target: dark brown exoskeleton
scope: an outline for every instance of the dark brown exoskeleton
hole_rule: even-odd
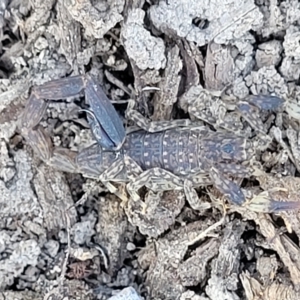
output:
[[[192,207],[196,208],[199,200],[194,188],[200,186],[212,184],[232,202],[238,205],[247,204],[252,210],[268,212],[300,208],[300,202],[282,202],[265,199],[259,203],[247,203],[244,195],[239,185],[229,179],[228,175],[239,177],[247,177],[260,174],[261,170],[254,167],[251,163],[255,153],[255,142],[234,133],[213,131],[203,126],[197,127],[189,120],[182,120],[150,122],[133,109],[135,103],[130,100],[126,116],[135,121],[139,129],[127,134],[115,109],[100,87],[89,75],[56,80],[34,88],[28,101],[22,119],[21,130],[24,137],[41,159],[52,166],[66,172],[78,172],[87,177],[99,179],[110,191],[122,197],[110,182],[126,182],[129,195],[135,200],[139,199],[138,191],[143,185],[155,191],[162,191],[178,189],[184,189],[186,196]],[[65,149],[53,147],[51,139],[39,124],[47,106],[47,102],[43,99],[57,100],[75,95],[84,89],[90,108],[87,114],[89,123],[96,139],[96,143],[78,153]],[[263,96],[255,96],[250,101],[239,103],[238,108],[248,122],[255,127],[259,123],[251,114],[252,108],[256,107],[267,110],[276,108],[282,105],[283,101],[279,97]]]

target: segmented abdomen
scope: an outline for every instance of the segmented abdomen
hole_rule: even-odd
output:
[[[192,170],[208,171],[212,162],[223,162],[242,161],[247,158],[245,148],[247,144],[245,139],[229,133],[220,133],[204,130],[174,129],[156,133],[148,133],[144,131],[140,131],[132,133],[127,136],[126,141],[123,148],[125,153],[133,159],[141,168],[145,170],[156,167],[159,167],[178,175],[190,174]]]

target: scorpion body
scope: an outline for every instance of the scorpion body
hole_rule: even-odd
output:
[[[82,173],[90,177],[98,177],[116,161],[126,155],[130,157],[144,170],[155,168],[160,168],[168,171],[176,175],[187,177],[197,171],[199,172],[208,173],[213,162],[214,164],[223,163],[242,162],[248,159],[251,154],[250,150],[252,145],[251,141],[233,134],[213,132],[206,129],[171,129],[160,132],[151,133],[141,130],[128,134],[122,148],[119,153],[108,151],[104,151],[97,143],[78,154],[76,163]],[[127,180],[126,173],[122,175],[123,180]],[[207,158],[204,161],[203,157]]]
[[[182,120],[151,122],[134,110],[134,101],[128,103],[126,116],[135,122],[139,129],[126,135],[123,125],[115,109],[100,87],[90,76],[88,75],[67,78],[46,83],[33,89],[21,120],[21,131],[24,137],[41,159],[55,168],[68,172],[79,172],[85,176],[98,179],[113,193],[126,200],[110,182],[126,182],[127,191],[132,201],[139,201],[140,197],[137,192],[142,186],[146,186],[154,191],[162,191],[176,189],[184,189],[187,199],[193,208],[197,209],[199,200],[194,187],[212,184],[232,202],[238,205],[248,205],[243,192],[237,183],[229,179],[227,175],[232,175],[240,178],[261,175],[263,171],[252,163],[256,147],[255,142],[232,132],[222,131],[213,131],[203,126],[198,128],[189,120]],[[87,117],[97,143],[76,153],[70,150],[54,147],[50,137],[43,128],[39,125],[47,106],[45,98],[57,100],[75,95],[85,89],[86,100],[90,107]],[[246,102],[241,102],[237,107],[249,124],[264,135],[264,127],[262,121],[255,115],[256,109],[270,110],[282,106],[283,100],[277,97],[263,96],[257,96]],[[259,198],[248,206],[253,210],[266,212],[300,208],[300,202],[283,202],[265,198]],[[198,116],[206,121],[206,114]]]

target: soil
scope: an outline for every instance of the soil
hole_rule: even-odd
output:
[[[275,1],[271,0],[176,0],[170,1],[74,0],[0,0],[0,262],[0,299],[85,299],[136,300],[140,299],[243,300],[300,299],[300,216],[297,209],[278,211],[272,203],[288,203],[287,207],[299,208],[300,166],[299,128],[300,112],[300,4],[298,0]],[[251,143],[255,152],[254,158],[241,163],[215,166],[224,182],[240,187],[247,201],[241,206],[232,204],[228,195],[220,193],[209,174],[202,174],[201,183],[189,198],[182,187],[157,192],[144,186],[139,192],[141,199],[136,202],[127,195],[125,183],[114,183],[120,193],[127,196],[125,200],[110,192],[100,181],[75,172],[63,172],[52,166],[49,159],[42,159],[35,150],[48,144],[35,144],[33,139],[24,138],[23,130],[37,129],[26,125],[36,117],[55,148],[61,147],[79,153],[95,142],[84,109],[88,108],[84,90],[75,96],[48,102],[44,114],[40,116],[37,109],[25,107],[33,89],[52,80],[89,73],[111,100],[127,130],[136,125],[125,113],[129,99],[134,101],[136,110],[150,123],[188,119],[208,131],[229,132],[247,139],[250,143],[239,145],[246,154]],[[261,106],[242,113],[236,108],[255,102]],[[252,173],[248,176],[238,176],[247,165]],[[49,88],[49,95],[56,90]]]

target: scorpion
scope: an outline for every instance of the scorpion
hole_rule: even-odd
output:
[[[44,162],[64,172],[81,173],[85,177],[97,179],[112,193],[124,200],[123,196],[112,183],[125,183],[127,192],[133,201],[137,201],[141,198],[138,192],[141,187],[145,186],[155,192],[179,189],[184,190],[186,197],[192,208],[196,208],[199,199],[195,188],[208,185],[213,185],[231,202],[236,205],[247,205],[250,209],[260,212],[274,212],[300,208],[300,202],[284,202],[266,199],[257,203],[248,203],[240,186],[228,177],[228,175],[241,178],[260,175],[262,171],[248,163],[253,160],[256,150],[255,142],[248,138],[240,136],[233,132],[219,131],[214,131],[206,126],[195,126],[193,121],[189,119],[166,121],[150,121],[134,108],[135,101],[129,101],[125,116],[136,123],[136,128],[126,132],[124,125],[113,105],[100,86],[89,74],[50,81],[32,88],[21,119],[21,133],[27,142]],[[90,146],[78,152],[59,147],[54,147],[50,137],[39,123],[43,117],[49,100],[53,101],[77,95],[85,90],[85,98],[90,107],[86,111],[88,122],[96,142]],[[252,113],[255,108],[266,110],[280,107],[284,101],[278,97],[261,95],[252,97],[250,102],[240,102],[238,108],[247,121],[254,127],[258,123]]]

